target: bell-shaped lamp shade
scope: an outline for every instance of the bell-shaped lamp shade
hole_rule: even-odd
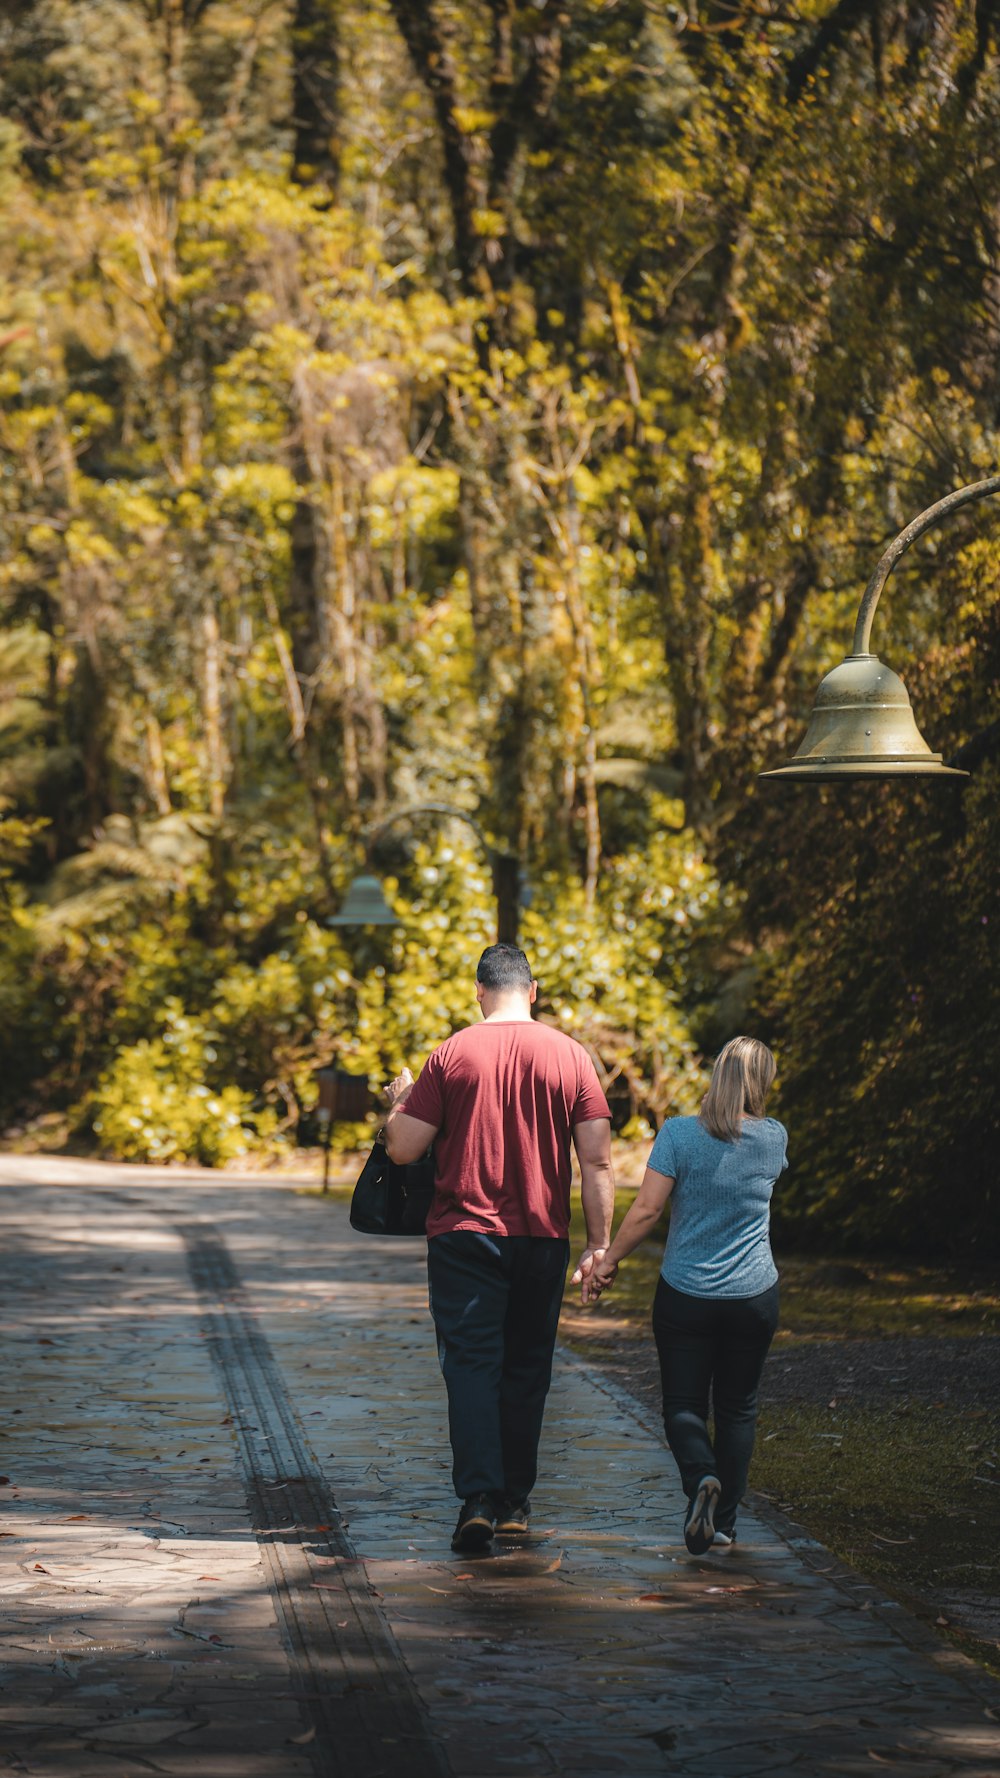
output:
[[[850,655],[821,681],[807,731],[797,752],[787,764],[760,774],[761,778],[805,781],[922,776],[961,778],[969,774],[944,765],[941,755],[933,753],[918,729],[906,690],[900,677],[872,654]]]
[[[353,880],[348,888],[340,912],[327,921],[327,925],[332,927],[369,926],[394,926],[400,924],[399,919],[387,903],[379,879],[369,874],[362,874]]]

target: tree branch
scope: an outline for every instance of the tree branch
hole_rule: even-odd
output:
[[[972,771],[987,760],[1000,757],[1000,719],[982,729],[960,748],[946,763],[950,766],[968,771]]]

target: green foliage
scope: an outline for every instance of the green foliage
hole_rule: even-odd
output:
[[[201,1025],[185,1016],[176,1001],[165,1006],[165,1036],[119,1048],[109,1069],[99,1077],[89,1102],[90,1121],[102,1152],[127,1160],[162,1164],[188,1161],[214,1167],[237,1158],[264,1141],[273,1129],[274,1117],[252,1118],[250,1097],[231,1084],[214,1091],[205,1083],[214,1052]]]
[[[759,766],[792,746],[819,674],[839,656],[877,550],[916,510],[997,462],[1000,362],[997,346],[1000,66],[990,8],[906,1],[884,28],[829,0],[790,12],[677,16],[645,0],[540,10],[515,0],[501,30],[485,0],[352,0],[322,9],[322,43],[280,6],[152,8],[131,0],[33,0],[0,19],[0,878],[12,914],[0,941],[0,1102],[11,1119],[55,1108],[126,1143],[128,1092],[164,1093],[155,1129],[193,1117],[170,1031],[187,1019],[208,1094],[234,1090],[288,1142],[308,1124],[314,1066],[329,1059],[380,1080],[472,1015],[468,976],[494,925],[485,852],[462,824],[416,814],[379,832],[386,815],[439,801],[473,816],[488,846],[517,857],[535,888],[523,929],[543,985],[543,1012],[591,1046],[624,1125],[636,1131],[698,1100],[706,1051],[753,1017],[777,1038],[797,1170],[787,1202],[799,1228],[863,1242],[943,1238],[934,1182],[961,1161],[963,1210],[948,1239],[969,1251],[995,1120],[983,1091],[998,1039],[987,992],[996,834],[991,725],[996,519],[972,507],[905,557],[888,592],[893,654],[951,746],[979,749],[966,829],[875,797],[894,856],[877,874],[861,864],[834,798],[776,820],[753,790]],[[370,842],[403,922],[393,935],[334,931],[326,925]]]

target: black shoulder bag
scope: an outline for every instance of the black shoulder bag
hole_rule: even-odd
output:
[[[418,1162],[402,1165],[391,1161],[385,1146],[384,1132],[380,1131],[355,1186],[350,1209],[350,1223],[355,1230],[366,1234],[386,1236],[423,1236],[435,1188],[435,1161],[432,1147]]]

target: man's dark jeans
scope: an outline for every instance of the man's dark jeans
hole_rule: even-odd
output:
[[[675,1289],[660,1278],[654,1300],[653,1325],[661,1369],[665,1431],[689,1500],[693,1498],[704,1475],[715,1474],[722,1485],[715,1521],[717,1529],[731,1534],[741,1496],[745,1490],[755,1437],[758,1384],[779,1316],[779,1284],[750,1299],[694,1298]],[[710,1392],[714,1417],[714,1440],[710,1438],[707,1427]]]
[[[431,1237],[427,1246],[431,1310],[437,1333],[439,1360],[447,1389],[455,1491],[461,1500],[482,1493],[519,1502],[527,1499],[536,1480],[538,1447],[569,1253],[569,1240],[545,1237],[503,1236],[463,1230]]]

